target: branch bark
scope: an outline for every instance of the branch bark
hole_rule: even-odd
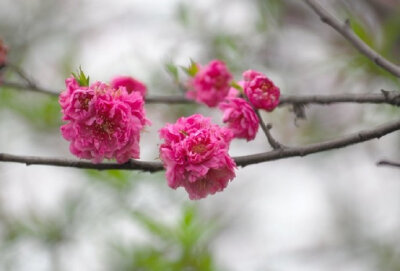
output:
[[[396,162],[387,160],[382,160],[378,162],[377,165],[380,166],[385,166],[400,167],[400,162]]]
[[[328,24],[348,40],[359,52],[363,54],[374,62],[379,66],[386,70],[395,76],[400,78],[400,67],[394,64],[386,59],[375,51],[365,43],[352,31],[349,20],[342,22],[336,18],[331,14],[320,4],[314,0],[304,0],[311,8],[314,12],[318,14],[322,22]]]
[[[253,164],[293,157],[302,157],[311,154],[340,148],[377,138],[378,139],[387,134],[400,130],[400,120],[396,120],[379,126],[372,129],[365,130],[336,139],[300,147],[287,147],[266,152],[250,155],[234,157],[236,164],[242,167]],[[64,167],[81,168],[103,170],[115,169],[128,170],[137,170],[141,171],[154,172],[163,170],[163,166],[161,162],[149,161],[131,160],[125,164],[109,163],[94,164],[90,162],[75,160],[56,158],[51,158],[31,156],[21,156],[3,153],[0,153],[0,162],[9,162],[22,163],[28,165],[43,165]]]
[[[375,104],[386,104],[400,106],[400,91],[386,91],[382,90],[381,93],[359,94],[346,94],[324,95],[303,95],[299,96],[295,95],[281,95],[279,106],[293,105],[298,104],[304,104],[302,105],[312,104],[327,105],[339,103],[358,103],[362,104],[366,103]],[[155,95],[149,95],[145,97],[146,103],[157,104],[193,104],[194,101],[189,100],[182,95],[171,95],[167,96]],[[7,87],[20,90],[29,90],[53,96],[58,97],[60,93],[55,91],[35,86],[28,86],[13,82],[4,81],[0,85],[0,87]]]

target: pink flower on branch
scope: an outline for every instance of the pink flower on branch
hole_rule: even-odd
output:
[[[120,87],[125,87],[128,92],[128,93],[135,92],[139,92],[142,96],[146,96],[147,88],[145,84],[129,76],[118,76],[114,78],[113,78],[110,83],[111,87],[117,89]]]
[[[257,133],[259,126],[259,121],[257,116],[252,107],[248,102],[241,98],[233,97],[234,98],[229,97],[219,104],[219,108],[223,111],[223,122],[228,124],[228,128],[234,133],[234,137],[247,139],[247,141],[253,140]]]
[[[70,142],[70,151],[79,158],[90,159],[95,163],[99,163],[104,159],[116,159],[118,163],[122,163],[126,162],[131,158],[139,158],[140,150],[139,146],[140,134],[145,125],[151,123],[145,118],[144,102],[140,93],[136,92],[129,93],[124,86],[117,89],[101,82],[97,82],[89,86],[80,86],[75,78],[71,77],[66,80],[66,89],[60,96],[59,101],[62,109],[63,120],[70,121],[61,127],[61,132],[64,138]]]
[[[199,199],[223,190],[227,185],[235,176],[234,169],[236,165],[232,158],[228,155],[229,144],[233,137],[232,133],[229,129],[223,128],[211,123],[210,119],[198,114],[187,117],[183,117],[177,120],[176,124],[168,124],[160,130],[160,137],[165,141],[160,147],[160,156],[166,169],[166,175],[169,186],[174,189],[180,187],[184,187],[192,200]]]
[[[225,63],[219,60],[214,60],[204,67],[199,66],[201,65],[194,64],[192,65],[197,65],[198,70],[192,79],[190,79],[188,83],[189,90],[187,93],[187,98],[195,100],[198,102],[203,103],[210,107],[214,107],[225,98],[228,94],[230,87],[230,83],[232,79],[232,76],[225,64]]]
[[[250,102],[255,108],[259,109],[263,109],[267,111],[273,111],[279,103],[280,91],[278,87],[274,85],[274,83],[263,74],[253,70],[249,70],[245,72],[244,71],[243,76],[245,80],[244,91]]]

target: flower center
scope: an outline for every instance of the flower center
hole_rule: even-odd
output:
[[[103,135],[111,135],[114,131],[114,125],[111,121],[107,120],[105,120],[100,124],[96,124],[95,128],[98,134]]]
[[[268,91],[271,86],[271,84],[269,83],[263,83],[261,87],[262,91],[266,92],[267,91]]]
[[[200,143],[192,147],[192,152],[194,152],[198,154],[200,154],[204,153],[207,149],[206,145],[202,143]]]
[[[81,107],[82,108],[87,111],[89,106],[89,103],[91,99],[88,97],[83,97],[85,98],[80,99],[80,103]]]

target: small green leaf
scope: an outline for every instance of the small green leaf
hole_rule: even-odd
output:
[[[72,74],[74,77],[78,82],[80,86],[89,86],[89,76],[86,76],[81,67],[82,66],[80,66],[77,74],[73,73]]]
[[[243,87],[239,85],[236,81],[233,81],[230,83],[231,87],[232,87],[238,90],[242,93],[243,91]]]
[[[175,67],[175,65],[171,63],[167,63],[165,66],[167,71],[172,75],[173,79],[177,82],[179,81],[179,71],[177,67],[176,65]]]
[[[191,63],[190,63],[189,67],[185,68],[187,67],[182,67],[182,68],[189,76],[194,77],[197,73],[199,71],[199,67],[197,63],[191,59]]]

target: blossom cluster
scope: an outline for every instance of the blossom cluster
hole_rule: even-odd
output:
[[[204,67],[198,64],[194,64],[196,73],[188,81],[189,90],[187,93],[187,97],[201,103],[203,103],[210,107],[218,106],[219,109],[223,111],[223,122],[232,130],[234,137],[246,139],[248,141],[253,140],[257,133],[259,126],[259,120],[253,109],[262,109],[270,112],[279,104],[280,90],[270,79],[260,72],[252,70],[245,71],[243,74],[243,80],[238,81],[237,83],[233,81],[233,77],[223,61],[218,60],[214,60]]]
[[[174,189],[181,186],[185,188],[189,195],[189,199],[199,199],[223,190],[227,186],[228,182],[235,177],[234,169],[235,163],[228,153],[229,145],[234,135],[230,130],[211,123],[211,120],[199,114],[196,114],[189,117],[182,117],[174,124],[166,124],[160,131],[160,137],[165,141],[160,147],[160,156],[166,169],[166,175],[169,186]]]
[[[118,163],[122,163],[126,162],[131,158],[139,158],[140,151],[139,147],[140,133],[144,126],[151,123],[145,118],[144,101],[141,92],[133,89],[128,90],[126,86],[119,84],[118,87],[100,82],[96,82],[90,85],[81,84],[74,76],[66,79],[66,90],[61,93],[59,100],[62,109],[63,120],[69,122],[61,127],[61,132],[64,138],[70,142],[70,151],[79,158],[90,159],[95,163],[99,163],[104,159],[116,159]]]
[[[280,90],[268,77],[258,71],[250,70],[244,72],[242,80],[235,82],[225,63],[219,60],[214,60],[204,66],[192,62],[192,66],[186,70],[191,77],[187,83],[188,90],[187,97],[210,107],[217,107],[223,111],[222,121],[226,124],[225,128],[212,123],[210,119],[199,114],[180,118],[174,123],[168,123],[158,131],[163,143],[159,146],[160,157],[166,170],[167,185],[174,189],[182,186],[188,193],[190,199],[197,200],[224,190],[235,175],[236,164],[228,153],[230,143],[233,138],[241,138],[249,141],[255,138],[260,125],[255,109],[262,109],[270,112],[279,104]],[[121,76],[112,79],[109,85],[98,81],[89,86],[88,80],[81,71],[80,77],[76,76],[66,79],[66,89],[60,96],[59,100],[62,110],[64,120],[69,122],[61,127],[62,136],[70,142],[70,151],[77,156],[98,163],[105,159],[116,159],[118,163],[123,163],[132,158],[139,158],[139,148],[140,132],[149,121],[145,116],[143,95],[146,95],[147,89],[143,83],[131,77]]]

